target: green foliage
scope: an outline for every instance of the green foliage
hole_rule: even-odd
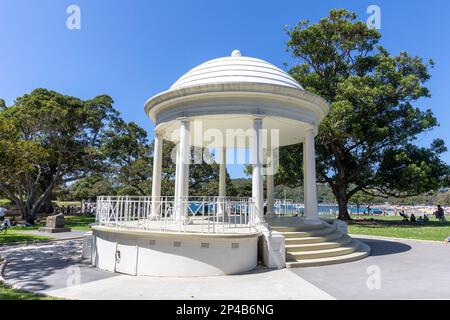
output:
[[[44,89],[37,89],[32,92],[16,99],[13,106],[0,108],[0,189],[6,197],[12,201],[21,211],[24,218],[33,224],[37,214],[49,201],[56,186],[77,180],[103,168],[103,158],[99,150],[100,140],[107,124],[117,119],[117,113],[112,106],[113,102],[110,97],[103,95],[85,101]]]
[[[135,187],[127,185],[125,186],[123,186],[118,189],[117,190],[117,195],[122,196],[140,196],[140,190]]]
[[[106,195],[111,195],[114,191],[111,183],[105,177],[98,175],[89,177],[83,178],[66,188],[66,193],[64,197],[69,200],[84,200],[88,199],[95,200],[97,196]]]
[[[414,101],[431,96],[424,84],[430,79],[429,68],[433,66],[432,62],[424,63],[421,58],[412,56],[403,51],[395,57],[377,43],[381,37],[378,31],[368,29],[365,23],[356,20],[356,15],[343,9],[330,10],[329,16],[314,24],[302,20],[295,28],[286,31],[290,38],[287,44],[294,58],[301,62],[290,70],[291,75],[307,90],[318,94],[330,103],[330,112],[321,124],[316,142],[318,181],[329,184],[339,204],[341,218],[349,218],[346,207],[349,200],[355,193],[362,191],[379,196],[406,197],[439,188],[450,171],[448,166],[440,160],[440,156],[446,149],[442,140],[437,140],[428,148],[421,148],[413,145],[418,135],[431,130],[438,124],[431,110],[423,110],[413,106]],[[292,186],[301,184],[302,146],[283,147],[280,152],[280,169],[277,179],[278,183],[284,183]]]
[[[231,182],[227,184],[227,195],[237,197],[251,197],[252,195],[252,183],[251,179],[247,179],[241,178],[239,179],[234,179],[230,181]]]
[[[133,122],[127,123],[120,119],[114,122],[106,132],[103,138],[102,152],[108,159],[108,172],[113,175],[116,183],[133,191],[133,195],[149,195],[151,188],[152,164],[151,151],[152,149],[148,140],[147,132],[142,128]]]
[[[20,290],[10,288],[2,283],[0,283],[0,300],[63,300],[58,298],[50,297],[45,295],[32,293]]]
[[[192,146],[191,151],[192,159],[193,159],[202,155],[203,159],[202,164],[191,164],[189,168],[189,196],[217,196],[218,192],[219,164],[215,163],[213,156],[207,149],[200,149]],[[174,196],[174,186],[176,170],[176,166],[174,161],[176,158],[175,143],[168,141],[164,141],[163,148],[163,153],[162,184],[162,194],[168,196]],[[230,179],[227,174],[227,182],[230,186]],[[232,188],[226,191],[231,192]]]

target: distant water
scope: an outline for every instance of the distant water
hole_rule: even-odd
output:
[[[303,206],[295,204],[279,204],[275,204],[275,210],[290,212],[303,212]],[[331,211],[336,212],[340,211],[337,205],[328,205],[319,204],[318,209],[319,213],[324,213],[328,214]],[[351,205],[347,207],[351,214],[362,214],[367,213],[368,210],[366,206],[360,206],[358,210],[357,206]],[[190,202],[189,204],[189,208],[192,213],[196,212],[201,213],[203,212],[203,207],[202,203]],[[217,208],[216,204],[210,203],[205,205],[205,212],[214,212]],[[379,214],[383,212],[384,208],[375,206],[371,208],[371,213]],[[393,214],[394,210],[390,208],[386,210],[388,214]]]
[[[367,213],[369,209],[365,206],[360,206],[359,208],[356,206],[348,206],[348,209],[351,214],[360,214]],[[319,212],[327,213],[331,211],[329,210],[335,211],[339,211],[339,209],[337,205],[319,205]],[[394,214],[394,210],[390,208],[389,209],[385,209],[381,207],[375,207],[377,206],[373,207],[370,207],[371,213],[375,213],[375,214],[379,213],[383,213],[384,210],[386,210],[388,214]]]

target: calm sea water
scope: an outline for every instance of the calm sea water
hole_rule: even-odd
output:
[[[298,205],[290,204],[275,204],[275,210],[287,211],[290,212],[299,212],[303,211],[303,207],[299,207]],[[339,210],[337,205],[327,205],[319,204],[318,209],[319,213],[328,213],[331,211],[337,212]],[[367,213],[368,208],[364,206],[360,206],[359,209],[355,206],[349,206],[348,208],[351,214],[360,214]],[[203,210],[201,203],[190,202],[189,207],[191,212],[196,212],[201,213]],[[205,205],[205,212],[214,212],[216,209],[216,205],[212,203]],[[371,207],[371,213],[377,214],[382,213],[384,209],[382,207],[378,207],[374,206],[376,207]],[[387,209],[387,214],[393,214],[393,209]]]

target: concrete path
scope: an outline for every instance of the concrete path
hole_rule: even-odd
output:
[[[31,245],[0,248],[0,255],[9,261],[5,269],[4,277],[7,282],[27,289],[59,297],[75,299],[261,299],[444,299],[450,299],[450,246],[442,243],[411,240],[398,240],[360,237],[373,248],[370,257],[356,262],[322,267],[287,269],[272,271],[261,268],[247,274],[217,277],[179,278],[149,277],[135,277],[100,271],[81,261],[81,240],[71,240]]]
[[[78,238],[82,238],[87,231],[73,230],[71,232],[55,233],[51,233],[41,232],[37,230],[26,230],[22,231],[18,231],[17,233],[24,234],[42,236],[50,237],[55,239],[58,240],[71,239]]]
[[[24,289],[47,294],[53,296],[74,299],[229,299],[248,299],[252,300],[271,299],[332,299],[334,298],[286,269],[273,271],[261,268],[246,274],[229,276],[184,278],[146,277],[136,277],[115,274],[98,270],[80,261],[81,251],[81,240],[69,240],[52,243],[9,248],[0,253],[8,262],[5,269],[4,277],[8,284],[14,285]]]
[[[338,299],[450,299],[450,246],[440,242],[395,239],[361,236],[357,237],[372,247],[372,251],[370,256],[362,260],[351,263],[312,268],[292,269],[292,272],[325,291]]]

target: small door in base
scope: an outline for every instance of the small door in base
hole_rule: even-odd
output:
[[[125,239],[127,238],[121,239],[119,238],[117,241],[117,247],[115,257],[116,264],[115,271],[121,273],[132,275],[136,275],[137,246],[137,239]]]

